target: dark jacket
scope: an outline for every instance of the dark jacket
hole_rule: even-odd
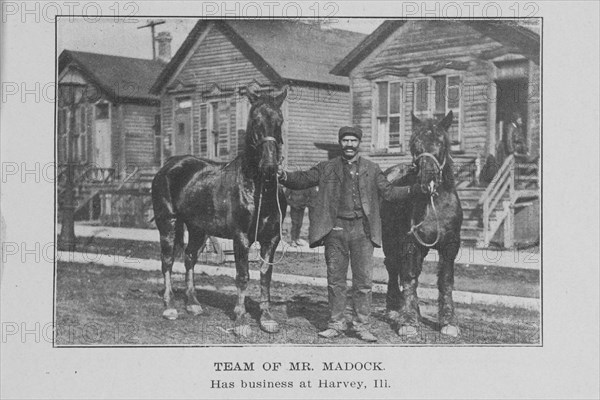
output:
[[[318,186],[318,193],[313,215],[309,229],[309,237],[310,247],[316,247],[322,245],[325,237],[335,226],[343,176],[343,162],[341,157],[337,157],[331,160],[322,162],[307,171],[288,172],[286,179],[281,182],[284,186],[295,190]],[[383,173],[378,165],[364,158],[359,157],[358,164],[360,198],[364,214],[368,221],[371,240],[376,247],[380,247],[382,242],[381,235],[380,202],[382,198],[388,201],[407,199],[410,189],[406,187],[393,187]]]

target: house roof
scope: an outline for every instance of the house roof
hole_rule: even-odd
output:
[[[500,43],[521,53],[526,57],[538,64],[540,55],[540,38],[538,34],[515,23],[510,23],[500,20],[458,20],[461,22],[477,30],[483,34]],[[341,76],[348,76],[355,67],[366,58],[385,40],[409,20],[386,20],[382,24],[351,51],[338,63],[333,68],[330,73]]]
[[[150,90],[156,94],[161,91],[194,46],[196,42],[211,23],[215,26],[268,78],[275,83],[295,82],[319,84],[348,87],[347,78],[330,74],[331,68],[339,61],[367,35],[338,29],[324,29],[314,25],[292,21],[270,20],[199,20],[175,55]]]
[[[80,72],[92,83],[96,85],[114,101],[130,102],[134,101],[157,103],[159,98],[149,92],[152,84],[166,65],[162,61],[117,56],[94,53],[65,50],[59,55],[59,74],[72,62]]]

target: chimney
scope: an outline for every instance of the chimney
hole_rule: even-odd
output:
[[[160,32],[156,35],[156,42],[158,42],[158,52],[157,59],[166,63],[170,61],[171,55],[171,42],[172,38],[169,32],[164,31]]]

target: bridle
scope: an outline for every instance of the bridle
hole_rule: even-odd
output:
[[[437,169],[437,174],[438,182],[442,182],[443,172],[444,167],[445,167],[448,156],[444,156],[443,162],[440,164],[437,158],[433,154],[426,152],[421,153],[413,159],[413,164],[417,167],[420,167],[418,163],[419,160],[425,157],[430,158],[434,163]],[[436,191],[432,191],[431,194],[433,195]],[[422,172],[419,168],[419,174]]]
[[[278,144],[279,144],[278,140],[275,137],[271,136],[268,136],[261,138],[257,143],[252,146],[253,147],[256,149],[257,149],[263,145],[265,143],[271,141],[275,142]]]
[[[283,215],[279,198],[279,183],[277,178],[275,178],[276,185],[275,189],[276,199],[279,215],[279,233],[281,242],[284,243],[282,254],[279,260],[272,262],[265,260],[262,256],[259,250],[258,256],[263,263],[263,266],[260,272],[266,272],[269,266],[277,264],[281,262],[285,256],[286,252],[286,245],[284,240],[283,242]],[[258,235],[261,207],[262,209],[262,202],[264,187],[264,183],[261,179],[258,206],[256,213],[256,218],[254,242],[258,242]],[[274,142],[279,146],[279,142],[274,136],[266,136],[261,139],[255,144],[252,147],[256,149],[260,148],[265,142]],[[279,158],[278,163],[283,162]]]
[[[434,214],[436,222],[436,240],[432,243],[427,243],[418,235],[418,228],[426,221],[427,213],[421,222],[415,225],[414,217],[416,204],[413,204],[413,212],[411,216],[411,227],[408,233],[413,235],[417,242],[426,247],[433,247],[438,243],[441,237],[440,223],[436,207],[435,206],[434,199],[438,194],[436,188],[431,184],[429,188],[429,204],[430,204]],[[437,169],[437,174],[438,182],[442,182],[443,174],[443,170],[446,164],[447,158],[450,156],[446,154],[441,164],[435,156],[430,153],[424,152],[413,158],[413,163],[419,170],[418,174],[422,173],[417,162],[425,157],[432,159]]]

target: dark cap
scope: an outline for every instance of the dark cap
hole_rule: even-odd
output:
[[[357,127],[345,126],[341,128],[340,129],[338,135],[338,140],[341,141],[343,137],[348,136],[352,136],[356,137],[359,141],[362,140],[362,130]]]

